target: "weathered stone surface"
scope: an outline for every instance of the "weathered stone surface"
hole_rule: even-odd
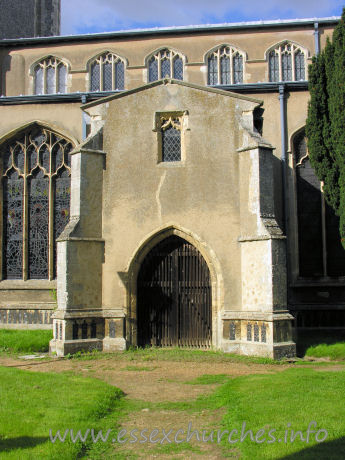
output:
[[[6,39],[58,35],[60,34],[60,16],[61,0],[0,0],[1,11],[0,22],[0,39]]]

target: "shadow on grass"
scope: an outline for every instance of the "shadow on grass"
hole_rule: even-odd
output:
[[[345,335],[343,331],[332,331],[332,332],[312,330],[303,329],[297,330],[295,334],[295,338],[297,350],[297,357],[304,357],[307,349],[311,346],[317,346],[315,345],[325,344],[329,345],[345,341]]]
[[[49,439],[48,437],[35,437],[24,436],[20,437],[6,439],[0,438],[0,452],[9,451],[15,449],[22,449],[34,447],[39,444],[46,443]]]
[[[293,454],[288,455],[280,458],[279,460],[315,460],[319,459],[338,460],[343,460],[345,457],[345,436],[335,440],[330,441],[326,441],[305,449],[299,451]]]

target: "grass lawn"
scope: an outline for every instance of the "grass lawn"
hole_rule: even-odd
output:
[[[341,342],[333,344],[322,344],[309,347],[306,351],[306,356],[313,357],[328,357],[332,360],[345,360],[345,342]]]
[[[225,454],[235,447],[241,452],[241,459],[321,459],[345,459],[345,372],[331,372],[321,369],[317,370],[300,368],[293,368],[271,375],[255,375],[233,379],[224,384],[211,398],[208,404],[212,404],[216,407],[226,407],[227,411],[222,424],[222,429],[230,431],[235,429],[241,432],[243,422],[246,422],[246,430],[252,430],[254,435],[261,429],[265,429],[260,439],[272,440],[268,436],[269,430],[276,429],[272,434],[283,442],[265,443],[258,444],[251,441],[248,435],[244,442],[238,442],[231,445],[224,435],[223,444]],[[327,429],[328,436],[325,442],[317,443],[313,434],[310,435],[309,443],[302,442],[299,437],[291,443],[291,432],[301,430],[305,440],[308,424],[314,420],[317,424],[316,430]],[[240,434],[233,433],[233,439],[240,439]],[[320,432],[319,439],[323,439],[324,434]],[[287,432],[287,443],[285,443],[285,436]]]
[[[52,330],[16,330],[0,329],[0,352],[20,353],[47,352],[49,349],[49,342],[53,337]]]
[[[173,418],[175,414],[202,416],[205,410],[216,414],[222,409],[214,425],[208,425],[210,430],[214,429],[213,442],[217,443],[217,430],[226,431],[221,442],[224,458],[233,457],[250,460],[281,459],[290,460],[345,459],[345,373],[339,366],[331,371],[327,366],[309,364],[309,368],[299,365],[282,371],[278,362],[269,359],[230,355],[215,351],[154,349],[131,349],[126,352],[104,355],[100,353],[79,354],[72,359],[81,360],[127,361],[128,365],[122,370],[148,373],[159,365],[159,361],[171,361],[171,366],[188,366],[188,362],[209,362],[228,363],[229,369],[238,362],[262,364],[270,364],[269,374],[253,374],[234,378],[225,373],[203,375],[180,384],[203,385],[219,384],[218,388],[207,396],[202,396],[195,400],[170,402],[154,402],[124,399],[122,391],[95,378],[86,378],[70,373],[39,373],[11,368],[0,367],[0,459],[49,459],[66,460],[79,458],[96,459],[104,458],[117,459],[141,458],[121,453],[111,441],[128,415],[139,417],[145,407],[154,413],[170,410]],[[26,353],[43,351],[51,338],[51,331],[16,331],[0,330],[0,350],[16,353]],[[82,434],[92,428],[97,432],[102,429],[104,435],[108,429],[112,430],[108,443],[93,443],[90,435],[85,442],[72,442],[68,435],[64,444],[57,440],[53,445],[49,438],[49,428],[55,436],[58,429],[63,436],[66,429],[73,429],[75,435],[80,429]],[[309,347],[307,356],[328,356],[332,359],[343,360],[345,355],[345,343]],[[199,446],[173,443],[168,445],[156,445],[151,451],[158,459],[160,455],[188,455]],[[302,442],[299,434],[292,443],[292,432],[301,431],[305,440],[309,423],[315,421],[317,429],[327,430],[327,439],[320,443],[316,442],[314,433],[310,434],[309,442]],[[233,430],[232,440],[240,439],[244,421],[246,432],[250,431],[261,441],[276,441],[259,443],[251,441],[249,432],[244,442],[228,443],[228,434]],[[92,368],[93,362],[85,363],[80,367]],[[323,439],[325,432],[319,432],[319,439]]]
[[[69,438],[63,443],[58,440],[53,444],[48,437],[50,428],[54,436],[59,429],[63,436],[65,429],[74,429],[74,435],[79,429],[84,434],[88,428],[94,428],[96,432],[101,429],[105,432],[110,428],[115,433],[124,404],[120,390],[99,380],[63,374],[39,373],[11,368],[0,367],[0,390],[1,400],[0,423],[0,459],[49,459],[66,460],[80,458],[87,454],[94,458],[100,455],[105,446],[101,442],[93,444],[90,436],[85,443],[78,441],[74,444]]]

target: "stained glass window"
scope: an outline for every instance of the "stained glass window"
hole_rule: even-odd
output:
[[[294,81],[305,80],[305,67],[306,51],[305,51],[297,45],[288,42],[284,42],[276,47],[274,50],[270,51],[268,56],[269,64],[269,81],[273,82],[286,81]]]
[[[49,243],[59,237],[69,219],[70,187],[70,153],[73,147],[69,141],[47,129],[35,124],[2,145],[3,197],[3,279],[53,279],[56,275],[56,245]]]
[[[155,81],[159,79],[168,78],[172,78],[180,80],[183,80],[183,60],[182,55],[172,50],[166,49],[162,49],[151,57],[148,62],[148,81],[151,82]]]
[[[214,50],[207,55],[208,73],[208,85],[216,85],[220,84],[225,85],[243,83],[243,69],[244,55],[232,46],[225,46],[223,45]]]
[[[7,173],[3,180],[3,209],[4,219],[3,223],[4,231],[3,245],[4,249],[3,255],[4,277],[11,279],[21,279],[23,276],[23,196],[24,190],[23,183],[23,179],[13,167]]]
[[[37,168],[32,174],[28,181],[29,197],[29,210],[28,214],[29,218],[28,232],[29,248],[28,265],[29,279],[48,279],[48,218],[49,200],[48,196],[49,192],[49,178],[44,173],[42,169]]]
[[[45,94],[66,93],[67,89],[67,65],[62,61],[55,57],[51,56],[36,64],[34,68],[34,94]]]
[[[124,61],[116,55],[112,53],[104,53],[92,61],[90,67],[90,91],[103,91],[124,90],[125,80],[125,68]]]

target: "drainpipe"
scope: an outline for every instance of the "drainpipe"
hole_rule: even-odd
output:
[[[286,89],[284,84],[280,84],[279,87],[280,114],[281,134],[281,151],[282,173],[282,189],[283,211],[283,222],[284,230],[286,238],[286,265],[287,287],[286,285],[287,293],[287,305],[289,305],[289,288],[290,268],[289,252],[288,229],[288,204],[287,181],[288,160],[287,159],[287,135],[286,104],[286,97],[287,99]]]
[[[314,24],[314,41],[315,51],[315,55],[318,55],[320,52],[320,42],[319,25],[316,21]]]
[[[286,97],[285,85],[280,83],[279,88],[280,114],[281,134],[281,151],[282,173],[282,189],[283,209],[284,229],[286,235],[287,233],[288,229],[287,220],[288,222],[287,197],[287,181],[286,176],[287,172],[286,141],[286,109],[285,105]]]
[[[87,136],[87,132],[86,128],[87,128],[86,118],[86,114],[83,110],[82,115],[82,140],[85,140]],[[82,104],[85,104],[87,101],[86,95],[82,95],[81,100]]]

